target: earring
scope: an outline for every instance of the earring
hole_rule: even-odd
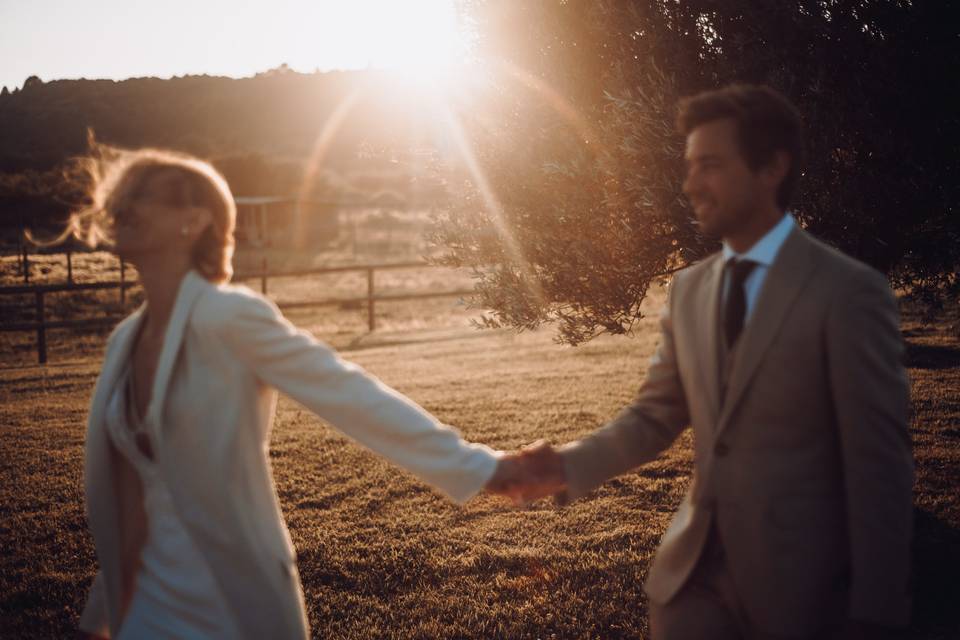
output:
[[[189,227],[185,225],[181,227],[181,235],[185,237],[188,235],[189,231]]]

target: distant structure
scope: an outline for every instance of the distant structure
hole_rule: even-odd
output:
[[[318,247],[327,245],[337,240],[340,229],[338,203],[309,200],[302,200],[289,196],[235,197],[237,212],[236,237],[239,246],[255,248],[270,247]]]
[[[300,200],[292,196],[235,196],[237,210],[236,239],[238,248],[269,248],[318,250],[341,244],[349,246],[355,254],[359,246],[365,250],[375,249],[386,253],[403,245],[417,244],[416,250],[422,242],[424,217],[433,207],[419,202],[413,215],[407,215],[411,210],[410,203],[401,195],[391,191],[383,191],[364,201],[327,201],[311,199]]]

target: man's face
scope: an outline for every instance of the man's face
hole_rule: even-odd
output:
[[[683,192],[691,203],[702,232],[711,236],[726,237],[744,227],[762,204],[765,193],[762,188],[760,176],[750,169],[740,151],[736,138],[736,123],[731,119],[721,119],[701,125],[692,130],[687,137],[685,156],[687,171],[683,186]]]

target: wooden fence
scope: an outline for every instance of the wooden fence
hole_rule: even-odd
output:
[[[265,259],[260,271],[235,275],[234,281],[259,279],[261,293],[267,295],[269,278],[309,276],[360,271],[365,273],[367,285],[366,295],[357,297],[294,301],[277,304],[282,309],[305,308],[351,304],[366,306],[368,327],[371,332],[376,328],[375,305],[379,302],[465,296],[471,294],[471,290],[456,290],[436,292],[420,292],[376,295],[374,285],[375,271],[431,267],[435,266],[425,262],[410,262],[315,268],[269,273]],[[13,295],[32,295],[35,319],[31,322],[0,323],[0,332],[36,332],[36,345],[39,365],[47,363],[47,330],[65,328],[84,328],[110,326],[120,321],[122,316],[108,316],[68,320],[47,320],[45,313],[45,296],[52,293],[117,289],[119,302],[123,307],[126,302],[126,290],[138,284],[126,279],[125,268],[121,262],[120,281],[78,283],[71,281],[55,284],[40,284],[0,287],[0,296]]]
[[[23,234],[21,230],[20,237],[20,244],[16,246],[15,253],[17,260],[17,268],[18,276],[23,279],[24,284],[29,284],[31,275],[30,268],[30,255],[28,245],[22,241]],[[54,250],[40,250],[36,247],[33,248],[35,253],[39,253],[45,255],[57,254],[65,256],[67,271],[67,283],[73,283],[73,255],[75,252],[72,247],[68,246],[66,248],[58,247]],[[0,247],[0,256],[5,256],[10,255],[9,247]],[[81,251],[82,254],[87,251]]]

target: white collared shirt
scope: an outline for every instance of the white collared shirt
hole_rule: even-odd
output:
[[[785,213],[781,220],[746,252],[738,254],[724,240],[722,248],[723,262],[726,266],[731,258],[750,260],[758,264],[744,281],[746,300],[745,326],[749,320],[767,274],[785,240],[795,226],[794,217],[789,213]],[[729,270],[725,270],[722,298],[722,304],[725,304],[730,285]]]

